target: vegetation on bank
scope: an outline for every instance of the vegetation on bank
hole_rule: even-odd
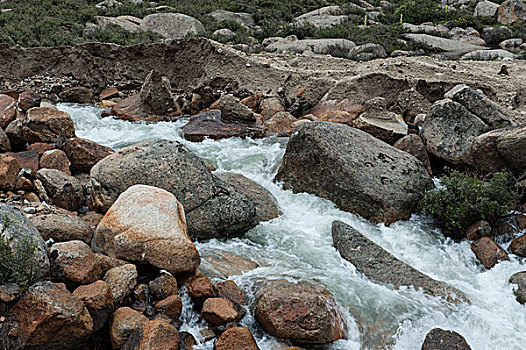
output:
[[[464,237],[465,230],[473,223],[479,220],[484,220],[492,224],[503,215],[507,213],[515,202],[516,196],[510,185],[508,174],[500,172],[495,173],[489,178],[482,178],[454,170],[441,178],[441,188],[427,193],[420,203],[420,208],[423,213],[431,216],[439,227],[443,229],[445,235],[454,239],[460,239]]]

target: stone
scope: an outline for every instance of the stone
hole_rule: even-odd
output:
[[[451,39],[434,36],[426,34],[404,34],[402,38],[416,45],[422,45],[428,49],[438,51],[446,52],[465,53],[477,50],[481,50],[485,48],[484,47],[463,42]]]
[[[32,144],[27,147],[27,151],[36,151],[40,158],[46,151],[57,149],[57,144],[53,144],[38,142]]]
[[[234,96],[229,94],[226,94],[221,96],[219,100],[219,107],[221,111],[221,119],[224,121],[232,121],[246,123],[252,123],[256,122],[256,117],[254,113],[251,109],[240,102]]]
[[[250,28],[254,27],[255,23],[253,18],[251,14],[242,12],[234,12],[222,10],[218,10],[210,13],[209,15],[213,18],[219,23],[224,21],[229,22],[234,22],[240,25],[245,28]]]
[[[263,123],[263,129],[267,134],[271,134],[275,133],[281,136],[290,136],[293,130],[292,125],[297,119],[287,112],[278,112],[273,116],[269,119]]]
[[[481,34],[483,38],[487,45],[496,46],[501,42],[512,37],[513,33],[508,27],[504,26],[498,27],[488,27],[483,29]]]
[[[431,166],[428,154],[424,144],[422,140],[419,135],[410,134],[398,140],[393,146],[412,155],[419,160],[420,160],[425,167],[427,172],[431,177],[432,173]]]
[[[214,174],[226,183],[230,185],[237,191],[245,195],[252,203],[256,209],[256,213],[260,222],[268,221],[278,217],[281,215],[277,201],[277,199],[266,189],[253,180],[249,179],[241,174],[229,172],[222,172]]]
[[[311,193],[333,201],[340,209],[360,215],[367,220],[390,223],[400,220],[408,219],[418,202],[427,190],[433,188],[433,184],[422,163],[412,156],[385,143],[364,132],[341,124],[315,122],[300,125],[295,131],[289,141],[282,164],[274,181],[284,182],[285,188],[291,188],[295,193],[302,192]]]
[[[209,298],[204,301],[201,313],[202,318],[208,323],[213,326],[220,326],[232,322],[240,320],[240,315],[237,311],[235,307],[229,300],[222,298]]]
[[[210,111],[203,112],[191,117],[189,121],[182,129],[182,135],[186,140],[194,142],[202,142],[205,138],[216,139],[221,139],[235,137],[239,137],[244,138],[248,137],[253,138],[261,138],[265,136],[265,132],[261,126],[257,125],[248,125],[235,122],[223,121],[220,111],[212,110]]]
[[[482,38],[481,38],[479,33],[475,30],[468,30],[468,28],[464,29],[462,28],[456,27],[449,31],[449,35],[450,39],[456,40],[465,43],[481,46],[485,46],[486,44]]]
[[[259,349],[253,336],[249,329],[245,327],[232,327],[223,332],[214,344],[214,350],[259,350]]]
[[[359,61],[369,61],[375,59],[384,58],[388,57],[388,56],[384,48],[380,44],[372,43],[367,43],[369,44],[360,45],[353,48],[349,52],[348,57],[354,60]]]
[[[145,79],[145,81],[141,88],[139,95],[143,103],[144,110],[148,113],[158,115],[165,115],[169,113],[173,110],[175,104],[173,94],[172,96],[170,82],[168,78],[162,75],[157,70],[152,70]]]
[[[4,94],[0,94],[0,129],[5,129],[16,117],[16,111],[17,107],[16,104],[16,100],[10,96]]]
[[[345,15],[325,15],[320,15],[305,17],[297,17],[294,19],[297,24],[301,26],[312,26],[316,28],[328,28],[340,25],[349,20],[349,16]]]
[[[101,29],[106,29],[110,25],[114,25],[120,27],[125,30],[131,32],[137,32],[141,30],[140,25],[141,19],[131,16],[122,16],[112,17],[100,16],[96,16],[95,19],[97,26]]]
[[[93,321],[83,302],[66,290],[63,285],[46,281],[37,283],[30,287],[24,297],[19,300],[10,311],[18,323],[18,334],[21,344],[27,349],[47,349],[51,350],[68,349],[78,349],[87,344],[88,339],[91,335],[93,330]]]
[[[494,49],[492,50],[477,50],[470,52],[466,54],[461,57],[462,61],[463,60],[490,61],[502,59],[514,59],[519,57],[512,53],[505,50],[499,49]]]
[[[178,292],[178,287],[176,278],[171,275],[172,274],[164,273],[158,277],[148,283],[149,290],[154,300],[161,300],[166,298],[172,295],[176,295]]]
[[[25,215],[21,211],[14,207],[0,203],[0,237],[8,243],[8,247],[12,253],[17,255],[27,251],[27,244],[31,244],[35,246],[33,257],[28,258],[27,263],[33,265],[26,268],[34,270],[31,273],[33,278],[36,280],[49,274],[49,269],[50,265],[44,241],[37,230]]]
[[[521,47],[524,43],[522,39],[520,38],[512,38],[514,39],[509,39],[505,40],[500,43],[499,42],[499,47],[504,50],[511,52],[515,54],[520,54],[521,50],[522,51]]]
[[[256,292],[255,318],[264,330],[271,335],[278,338],[290,340],[294,344],[328,344],[345,337],[346,325],[338,305],[334,297],[326,288],[305,282],[295,283],[283,280],[270,281]]]
[[[66,154],[61,150],[51,150],[44,153],[40,159],[40,168],[44,168],[55,169],[60,171],[68,175],[71,175],[70,168],[71,163],[68,158]]]
[[[214,289],[210,281],[207,277],[201,277],[193,280],[189,283],[187,289],[190,296],[192,300],[197,306],[201,306],[208,298],[213,298],[216,294]]]
[[[114,309],[113,296],[109,287],[104,281],[100,280],[88,285],[81,285],[71,294],[82,301],[89,312],[93,320],[93,331],[97,332],[104,328],[112,314]]]
[[[22,119],[15,119],[5,128],[5,132],[9,140],[12,150],[17,150],[21,149],[25,147],[26,141],[24,138],[22,128]]]
[[[25,119],[22,120],[22,130],[25,140],[30,143],[41,142],[53,143],[62,142],[66,139],[75,136],[75,130],[73,122],[70,116],[66,112],[60,111],[54,107],[37,107],[28,110]]]
[[[42,97],[38,94],[31,90],[25,90],[18,98],[18,108],[23,112],[25,112],[34,107],[39,107],[42,99]]]
[[[103,280],[108,284],[112,293],[115,305],[117,306],[122,304],[129,295],[137,283],[138,274],[135,265],[129,264],[125,265],[111,268],[106,273]]]
[[[473,252],[477,258],[486,269],[490,269],[494,266],[501,261],[509,260],[508,255],[505,250],[498,245],[494,240],[489,237],[483,237],[472,243],[471,248]]]
[[[23,176],[20,176],[17,180],[15,184],[15,189],[18,190],[22,191],[29,192],[33,190],[33,186],[32,181]]]
[[[476,137],[488,131],[491,128],[461,104],[448,99],[444,99],[434,103],[430,111],[423,124],[421,131],[421,136],[426,146],[428,152],[447,162],[454,164],[473,164],[471,145]]]
[[[526,257],[526,235],[523,235],[518,237],[513,240],[510,247],[512,252],[516,255],[522,257]]]
[[[232,30],[225,28],[221,29],[218,29],[212,33],[212,38],[221,42],[227,42],[231,41],[235,39],[236,35]]]
[[[4,154],[0,154],[0,188],[7,190],[12,190],[14,187],[18,178],[18,175],[21,168],[18,162],[14,157]]]
[[[422,350],[471,350],[471,348],[463,336],[453,331],[444,330],[439,328],[436,328],[429,331],[422,345]]]
[[[104,275],[111,269],[115,267],[120,267],[128,264],[128,263],[122,260],[114,258],[101,254],[96,254],[96,257],[101,267],[103,275]]]
[[[474,11],[474,17],[496,17],[499,6],[500,5],[489,1],[481,1],[477,3],[477,4]]]
[[[372,241],[354,228],[340,221],[334,221],[332,227],[333,244],[343,258],[352,263],[358,271],[377,283],[391,284],[396,290],[403,286],[413,286],[416,290],[420,289],[425,293],[434,296],[438,296],[450,302],[466,302],[468,301],[464,294],[455,288],[443,282],[435,280],[394,257],[394,256]]]
[[[187,332],[180,332],[180,349],[178,350],[194,350],[194,347],[197,346],[197,342],[193,335],[191,333]]]
[[[7,303],[9,303],[18,300],[21,295],[21,289],[19,285],[15,283],[4,283],[0,284],[0,301]]]
[[[350,103],[349,99],[347,98],[339,102],[335,100],[328,100],[324,98],[308,112],[318,118],[316,120],[328,122],[339,123],[353,126],[353,122],[365,111],[364,105],[354,104]]]
[[[73,241],[55,243],[51,246],[49,255],[51,268],[51,274],[54,279],[74,285],[83,284],[90,284],[100,279],[102,275],[102,270],[95,254],[87,244],[79,240]]]
[[[522,21],[526,20],[526,5],[523,1],[519,0],[509,0],[504,2],[499,6],[498,10],[497,19],[499,23],[507,25],[512,25]]]
[[[154,121],[155,119],[151,119],[151,115],[145,111],[144,104],[140,94],[136,94],[128,97],[120,101],[116,104],[111,107],[111,115],[115,116],[118,119],[129,121]]]
[[[0,127],[0,153],[8,152],[11,151],[11,145],[8,137],[4,130],[3,131]]]
[[[74,172],[89,172],[93,166],[101,160],[113,153],[112,149],[106,146],[100,145],[93,141],[81,138],[70,138],[65,141],[62,147],[71,163],[70,169]]]
[[[202,23],[194,18],[180,13],[156,13],[144,17],[139,26],[144,30],[149,30],[162,36],[168,39],[176,39],[185,37],[193,34],[202,35],[206,32]]]
[[[155,350],[159,349],[166,350],[179,350],[179,334],[177,328],[164,320],[155,319],[143,322],[133,331],[122,348],[124,350]]]
[[[462,84],[456,86],[443,96],[461,104],[465,107],[472,113],[481,119],[485,123],[495,129],[508,127],[513,125],[510,115],[503,109],[480,92],[466,85]]]
[[[113,349],[123,349],[123,347],[134,331],[140,327],[143,323],[148,322],[148,318],[140,313],[128,307],[121,307],[116,310],[110,323],[109,331],[111,343]]]
[[[260,111],[260,107],[262,100],[262,95],[259,93],[255,93],[241,100],[240,102],[244,105],[248,107],[255,113],[261,112]]]
[[[256,210],[247,198],[210,173],[203,161],[181,144],[173,141],[148,141],[121,149],[97,163],[91,170],[92,195],[95,206],[100,208],[104,211],[108,209],[122,192],[132,185],[143,184],[162,188],[174,194],[184,207],[189,233],[192,239],[206,239],[216,237],[223,237],[240,236],[257,223]]]
[[[111,99],[109,98],[114,98],[119,96],[119,90],[115,87],[105,87],[107,88],[103,89],[99,95],[99,98],[101,101]]]
[[[274,98],[269,98],[262,100],[260,107],[261,108],[261,112],[262,120],[265,121],[269,120],[270,118],[276,114],[276,113],[285,111],[285,109],[281,103],[282,102],[278,99],[280,98],[272,97]]]
[[[87,104],[92,103],[93,97],[93,93],[91,89],[84,87],[78,86],[80,87],[74,87],[68,88],[59,93],[59,98],[64,102],[78,103],[83,104]]]
[[[368,133],[376,138],[388,143],[393,144],[401,138],[407,135],[408,131],[408,127],[401,117],[395,113],[387,111],[375,111],[371,112],[367,111],[358,117],[358,118],[354,120],[353,125],[356,128]]]
[[[212,249],[210,250],[201,250],[201,261],[200,270],[207,276],[211,278],[220,278],[225,279],[232,276],[241,275],[255,269],[260,266],[255,262],[249,259],[233,253],[216,249]]]
[[[42,209],[31,215],[29,218],[32,223],[37,229],[42,237],[46,241],[51,239],[55,242],[64,242],[78,240],[90,244],[93,234],[93,230],[81,219],[65,210],[49,206]]]
[[[237,311],[241,313],[242,306],[244,303],[244,294],[234,281],[230,280],[225,281],[221,282],[216,285],[217,293],[217,297],[229,300],[235,306]]]
[[[41,182],[47,194],[52,201],[57,206],[70,211],[76,211],[82,203],[84,199],[83,189],[81,183],[74,177],[55,169],[40,169],[37,173],[37,180]]]
[[[182,310],[182,301],[180,297],[176,294],[172,294],[164,299],[159,301],[155,303],[155,308],[157,312],[166,315],[173,320],[176,321],[178,320],[181,314]]]
[[[337,54],[344,57],[349,57],[349,53],[356,47],[355,43],[349,40],[343,39],[328,38],[324,39],[305,39],[299,40],[296,36],[292,35],[285,38],[279,38],[275,41],[263,41],[263,46],[266,46],[266,50],[271,51],[276,51],[280,53],[289,52],[304,54],[310,53],[319,54],[330,54],[335,55]]]
[[[152,265],[173,273],[190,272],[195,270],[199,265],[200,261],[199,254],[188,234],[184,210],[181,204],[172,193],[159,188],[143,185],[134,185],[121,194],[108,211],[97,227],[95,238],[98,247],[104,252],[110,256],[134,262],[147,262]]]
[[[22,152],[9,152],[5,154],[8,155],[16,159],[17,159],[18,163],[25,173],[30,175],[35,176],[35,175],[39,169],[39,157],[37,151],[26,151]]]
[[[526,304],[526,271],[522,271],[524,272],[518,272],[511,276],[509,282],[510,284],[514,284],[518,286],[514,289],[514,293],[518,302],[522,304]]]
[[[466,229],[465,236],[466,239],[474,241],[482,237],[489,236],[491,235],[492,229],[490,225],[487,221],[482,220],[478,221],[477,221],[472,224]]]

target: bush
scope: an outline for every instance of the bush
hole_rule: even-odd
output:
[[[29,286],[35,282],[37,276],[39,276],[40,267],[37,259],[33,259],[37,248],[37,244],[27,237],[22,238],[15,244],[17,249],[11,249],[13,243],[3,237],[4,232],[9,227],[10,223],[8,218],[2,218],[3,226],[0,235],[0,284],[5,283],[15,283],[19,285],[22,290],[26,290]]]
[[[515,196],[508,186],[509,182],[507,174],[499,172],[494,174],[490,179],[484,179],[473,177],[458,171],[453,171],[441,179],[441,183],[444,187],[427,193],[420,203],[420,207],[422,212],[433,217],[437,225],[443,229],[445,235],[457,240],[463,238],[465,229],[475,221],[484,220],[493,223],[501,216],[507,212],[514,202]]]

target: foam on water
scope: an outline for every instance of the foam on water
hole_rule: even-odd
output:
[[[167,139],[182,142],[204,159],[215,165],[219,171],[233,171],[241,173],[267,188],[277,199],[283,215],[271,221],[262,223],[253,229],[242,239],[233,239],[225,242],[216,240],[196,244],[199,250],[220,249],[247,257],[257,262],[260,267],[241,276],[231,277],[253,298],[254,282],[262,277],[275,278],[282,277],[313,280],[324,285],[334,294],[341,305],[348,324],[348,339],[332,344],[329,349],[388,348],[390,343],[395,350],[419,349],[427,332],[434,327],[455,330],[464,336],[473,349],[526,349],[526,307],[516,302],[507,279],[514,273],[525,269],[521,261],[512,255],[510,261],[500,263],[489,271],[479,267],[468,243],[455,243],[445,238],[423,218],[415,215],[409,221],[396,223],[390,226],[374,225],[354,215],[338,210],[333,203],[309,194],[296,194],[284,190],[272,181],[285,151],[285,141],[277,139],[251,140],[232,139],[216,141],[206,140],[200,143],[191,143],[181,139],[180,130],[185,121],[170,123],[131,123],[108,118],[100,119],[100,108],[60,104],[59,108],[69,113],[74,120],[78,136],[90,139],[116,149],[144,140]],[[448,283],[459,289],[471,300],[471,304],[451,305],[439,298],[433,298],[411,288],[396,289],[373,283],[356,271],[353,265],[342,259],[332,245],[331,225],[334,220],[341,220],[352,225],[398,258],[434,278]],[[204,342],[198,331],[205,326],[191,311],[190,300],[186,297],[183,317],[185,324],[181,329],[195,334],[200,342],[199,349],[213,349],[212,341]],[[261,332],[249,311],[241,323],[252,330],[261,349],[269,350],[277,348],[278,341]]]

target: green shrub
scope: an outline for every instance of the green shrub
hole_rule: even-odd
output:
[[[441,179],[441,184],[445,187],[427,193],[420,203],[422,212],[433,217],[437,225],[443,229],[445,235],[455,239],[462,239],[466,228],[475,221],[484,220],[492,223],[508,211],[514,202],[515,195],[509,188],[507,174],[499,172],[494,174],[490,179],[484,179],[473,177],[458,171],[453,171]]]
[[[124,29],[116,25],[110,24],[104,29],[97,28],[95,31],[95,37],[97,41],[101,42],[112,43],[125,46],[130,45],[141,44],[150,44],[158,41],[162,39],[162,36],[159,35],[150,31],[143,31],[131,32]]]
[[[8,282],[18,284],[22,290],[27,289],[30,285],[36,281],[36,276],[39,276],[40,267],[37,259],[34,258],[37,247],[36,243],[27,237],[22,238],[16,243],[8,241],[3,234],[10,224],[9,219],[2,217],[3,227],[0,233],[0,284]],[[12,244],[16,245],[16,249],[11,249]]]

